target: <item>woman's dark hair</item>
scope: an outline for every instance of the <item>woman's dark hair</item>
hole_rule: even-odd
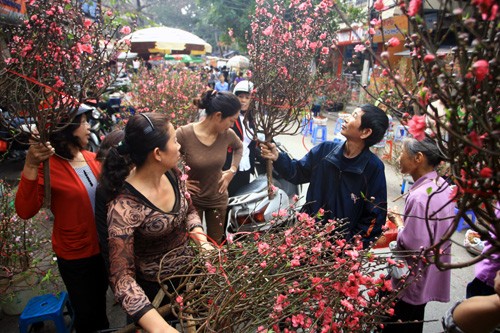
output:
[[[201,99],[194,100],[194,104],[201,109],[205,109],[206,116],[208,117],[217,112],[221,112],[222,116],[222,119],[233,116],[239,112],[241,108],[241,104],[238,98],[233,94],[229,92],[218,92],[214,90],[209,90],[202,95]]]
[[[389,125],[389,121],[387,116],[384,111],[377,107],[370,104],[365,104],[360,107],[364,113],[361,118],[361,122],[360,129],[366,129],[368,128],[372,130],[371,135],[365,139],[365,144],[368,148],[379,142],[383,139],[384,135],[387,130]]]
[[[145,163],[150,152],[158,147],[161,150],[165,150],[167,141],[170,139],[167,125],[169,124],[167,116],[159,113],[141,113],[131,117],[128,121],[124,131],[124,139],[116,146],[111,147],[108,152],[102,168],[100,183],[104,191],[107,203],[113,199],[122,190],[125,180],[133,166],[140,168]]]
[[[443,157],[435,141],[430,138],[426,137],[421,142],[413,138],[406,138],[403,142],[403,147],[411,156],[415,156],[419,152],[423,154],[427,159],[428,164],[435,167],[442,161],[443,161]]]
[[[51,144],[54,148],[57,155],[63,158],[68,159],[72,159],[75,157],[71,151],[71,147],[76,147],[80,149],[84,149],[85,148],[79,138],[72,133],[82,125],[81,121],[83,114],[80,114],[73,119],[70,124],[60,131],[54,133],[50,136],[49,140]],[[83,113],[86,114],[88,117],[88,113]]]
[[[96,154],[96,159],[102,163],[103,163],[110,148],[114,146],[116,146],[124,139],[125,135],[125,134],[124,130],[120,129],[116,129],[105,136],[105,137],[100,144],[99,148]]]

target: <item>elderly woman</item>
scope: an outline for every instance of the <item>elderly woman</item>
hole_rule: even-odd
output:
[[[435,169],[442,160],[441,155],[435,142],[428,138],[420,141],[410,138],[403,141],[403,148],[400,160],[400,169],[402,173],[410,175],[414,179],[414,184],[409,192],[405,205],[403,218],[390,212],[388,217],[400,227],[397,240],[397,249],[407,255],[406,260],[412,271],[406,281],[408,285],[398,296],[392,321],[402,320],[403,324],[387,324],[383,332],[422,332],[425,306],[430,301],[450,302],[450,271],[439,271],[437,267],[421,256],[423,250],[436,243],[446,232],[452,224],[454,213],[454,205],[450,199],[451,189],[444,179],[439,176]],[[441,246],[444,250],[440,259],[445,262],[450,262],[450,243]],[[393,287],[399,287],[400,280],[392,278]]]

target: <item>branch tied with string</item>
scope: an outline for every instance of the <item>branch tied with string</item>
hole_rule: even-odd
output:
[[[28,139],[37,142],[46,143],[54,133],[61,131],[73,121],[79,105],[88,98],[98,98],[111,82],[115,68],[111,65],[116,56],[113,51],[117,46],[112,40],[117,35],[119,27],[114,23],[112,15],[93,21],[85,17],[81,9],[81,2],[76,0],[55,0],[53,1],[30,1],[27,5],[27,18],[20,26],[6,26],[6,34],[11,37],[1,61],[0,69],[2,73],[0,80],[0,103],[3,112],[0,119],[12,135],[13,139],[28,144]],[[44,162],[45,207],[50,207],[50,182],[48,162]],[[19,127],[19,123],[24,122],[32,126]]]

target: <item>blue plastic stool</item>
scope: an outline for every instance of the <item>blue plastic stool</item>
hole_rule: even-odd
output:
[[[19,325],[20,333],[28,333],[30,325],[38,322],[42,322],[48,320],[52,320],[54,323],[58,333],[71,333],[74,320],[74,314],[68,296],[67,292],[61,292],[58,296],[51,294],[44,295],[31,298],[27,304],[19,318]],[[66,326],[64,318],[64,308],[67,307],[67,312],[71,319],[69,326]]]
[[[467,224],[463,218],[460,218],[456,231],[460,231],[465,229],[469,229],[470,228],[469,224]],[[476,217],[473,211],[471,210],[470,210],[465,213],[469,218],[472,222],[474,225],[476,221]],[[458,208],[455,208],[455,215],[457,215],[459,211]]]
[[[341,119],[340,116],[336,121],[336,123],[334,129],[334,135],[336,135],[340,133],[342,129],[342,125],[344,121],[342,117]]]
[[[302,119],[301,126],[303,127],[302,132],[303,136],[307,136],[310,134],[312,134],[313,120],[308,118],[304,116]]]
[[[327,126],[325,125],[319,125],[315,124],[313,125],[312,136],[312,140],[311,140],[313,144],[320,143],[318,142],[323,142],[327,140]],[[318,131],[320,131],[321,138],[318,138]]]

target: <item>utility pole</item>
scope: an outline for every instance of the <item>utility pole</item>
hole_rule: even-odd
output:
[[[359,98],[359,104],[365,104],[366,93],[365,89],[368,85],[368,79],[370,67],[370,55],[365,52],[364,57],[363,67],[361,75],[361,84]],[[369,0],[367,0],[367,14],[368,19],[367,28],[368,30],[370,27],[370,22],[372,14],[372,8]],[[370,41],[370,47],[373,47],[373,39],[370,34],[366,33]]]

